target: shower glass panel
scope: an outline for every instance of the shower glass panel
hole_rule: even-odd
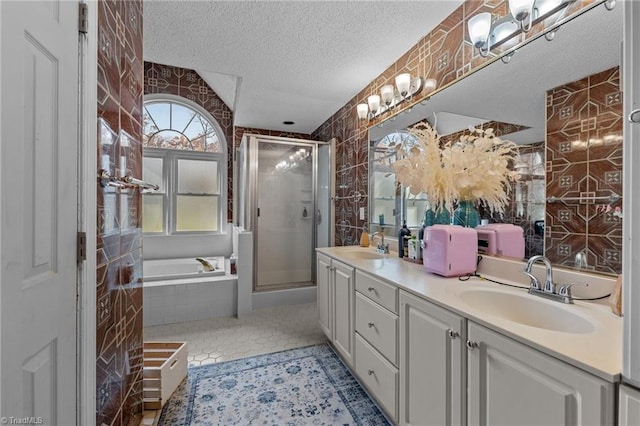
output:
[[[312,285],[313,249],[315,218],[316,212],[313,187],[314,166],[313,161],[314,145],[267,142],[262,141],[258,144],[257,191],[257,253],[255,291]]]

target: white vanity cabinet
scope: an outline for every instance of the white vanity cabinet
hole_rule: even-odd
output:
[[[331,268],[332,259],[328,256],[318,253],[316,257],[316,277],[317,299],[318,319],[320,327],[329,340],[333,340],[333,334],[332,330],[333,324],[333,308],[331,287]]]
[[[400,359],[399,363],[400,377],[400,423],[416,425],[460,425],[466,423],[466,319],[440,307],[401,290],[400,295]]]
[[[548,425],[614,425],[615,385],[477,324],[468,321],[468,354],[468,425],[529,425],[533,424]]]
[[[339,352],[343,359],[349,366],[353,367],[353,359],[355,343],[354,338],[354,268],[322,254],[317,253],[317,302],[319,323],[323,331]]]
[[[635,426],[640,425],[640,392],[638,389],[625,385],[621,385],[619,393],[619,426]]]
[[[370,269],[352,267],[321,253],[317,254],[319,322],[341,357],[394,423],[404,425],[523,425],[614,425],[616,420],[616,384],[525,343],[516,336],[508,336],[491,327],[491,321],[482,326],[483,318],[465,315],[465,311],[449,299],[429,296],[450,283],[434,277],[433,287],[424,289],[424,296],[403,285],[401,279],[380,278]],[[631,419],[623,426],[640,425],[640,396],[633,388],[620,393],[620,420]],[[389,260],[389,267],[406,270],[406,264],[396,265]],[[420,280],[421,276],[407,274],[411,280]],[[564,339],[564,333],[557,332],[557,339]],[[420,283],[414,283],[413,288],[420,288]]]
[[[360,380],[381,405],[393,421],[397,423],[398,415],[398,321],[398,288],[369,274],[356,270],[355,279],[356,286],[355,301],[355,337],[356,341],[355,362],[355,370]]]

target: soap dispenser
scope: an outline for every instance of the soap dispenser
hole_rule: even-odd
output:
[[[369,235],[367,231],[367,226],[365,223],[362,228],[362,232],[360,240],[360,246],[363,247],[369,247],[370,243]]]

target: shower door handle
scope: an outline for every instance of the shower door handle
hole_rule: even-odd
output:
[[[257,208],[257,217],[260,217],[260,208]]]

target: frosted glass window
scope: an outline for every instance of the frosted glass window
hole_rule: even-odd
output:
[[[216,194],[219,192],[218,185],[218,164],[214,161],[206,161],[186,159],[178,159],[178,194]]]
[[[180,232],[191,231],[210,231],[208,232],[218,231],[218,197],[214,196],[203,196],[177,195],[176,231]]]
[[[163,214],[164,210],[164,197],[161,195],[149,194],[145,194],[143,198],[143,220],[142,224],[143,232],[150,233],[164,233],[164,218]]]
[[[160,187],[159,191],[164,192],[163,177],[163,158],[145,157],[143,159],[143,180],[150,183],[158,185]]]

